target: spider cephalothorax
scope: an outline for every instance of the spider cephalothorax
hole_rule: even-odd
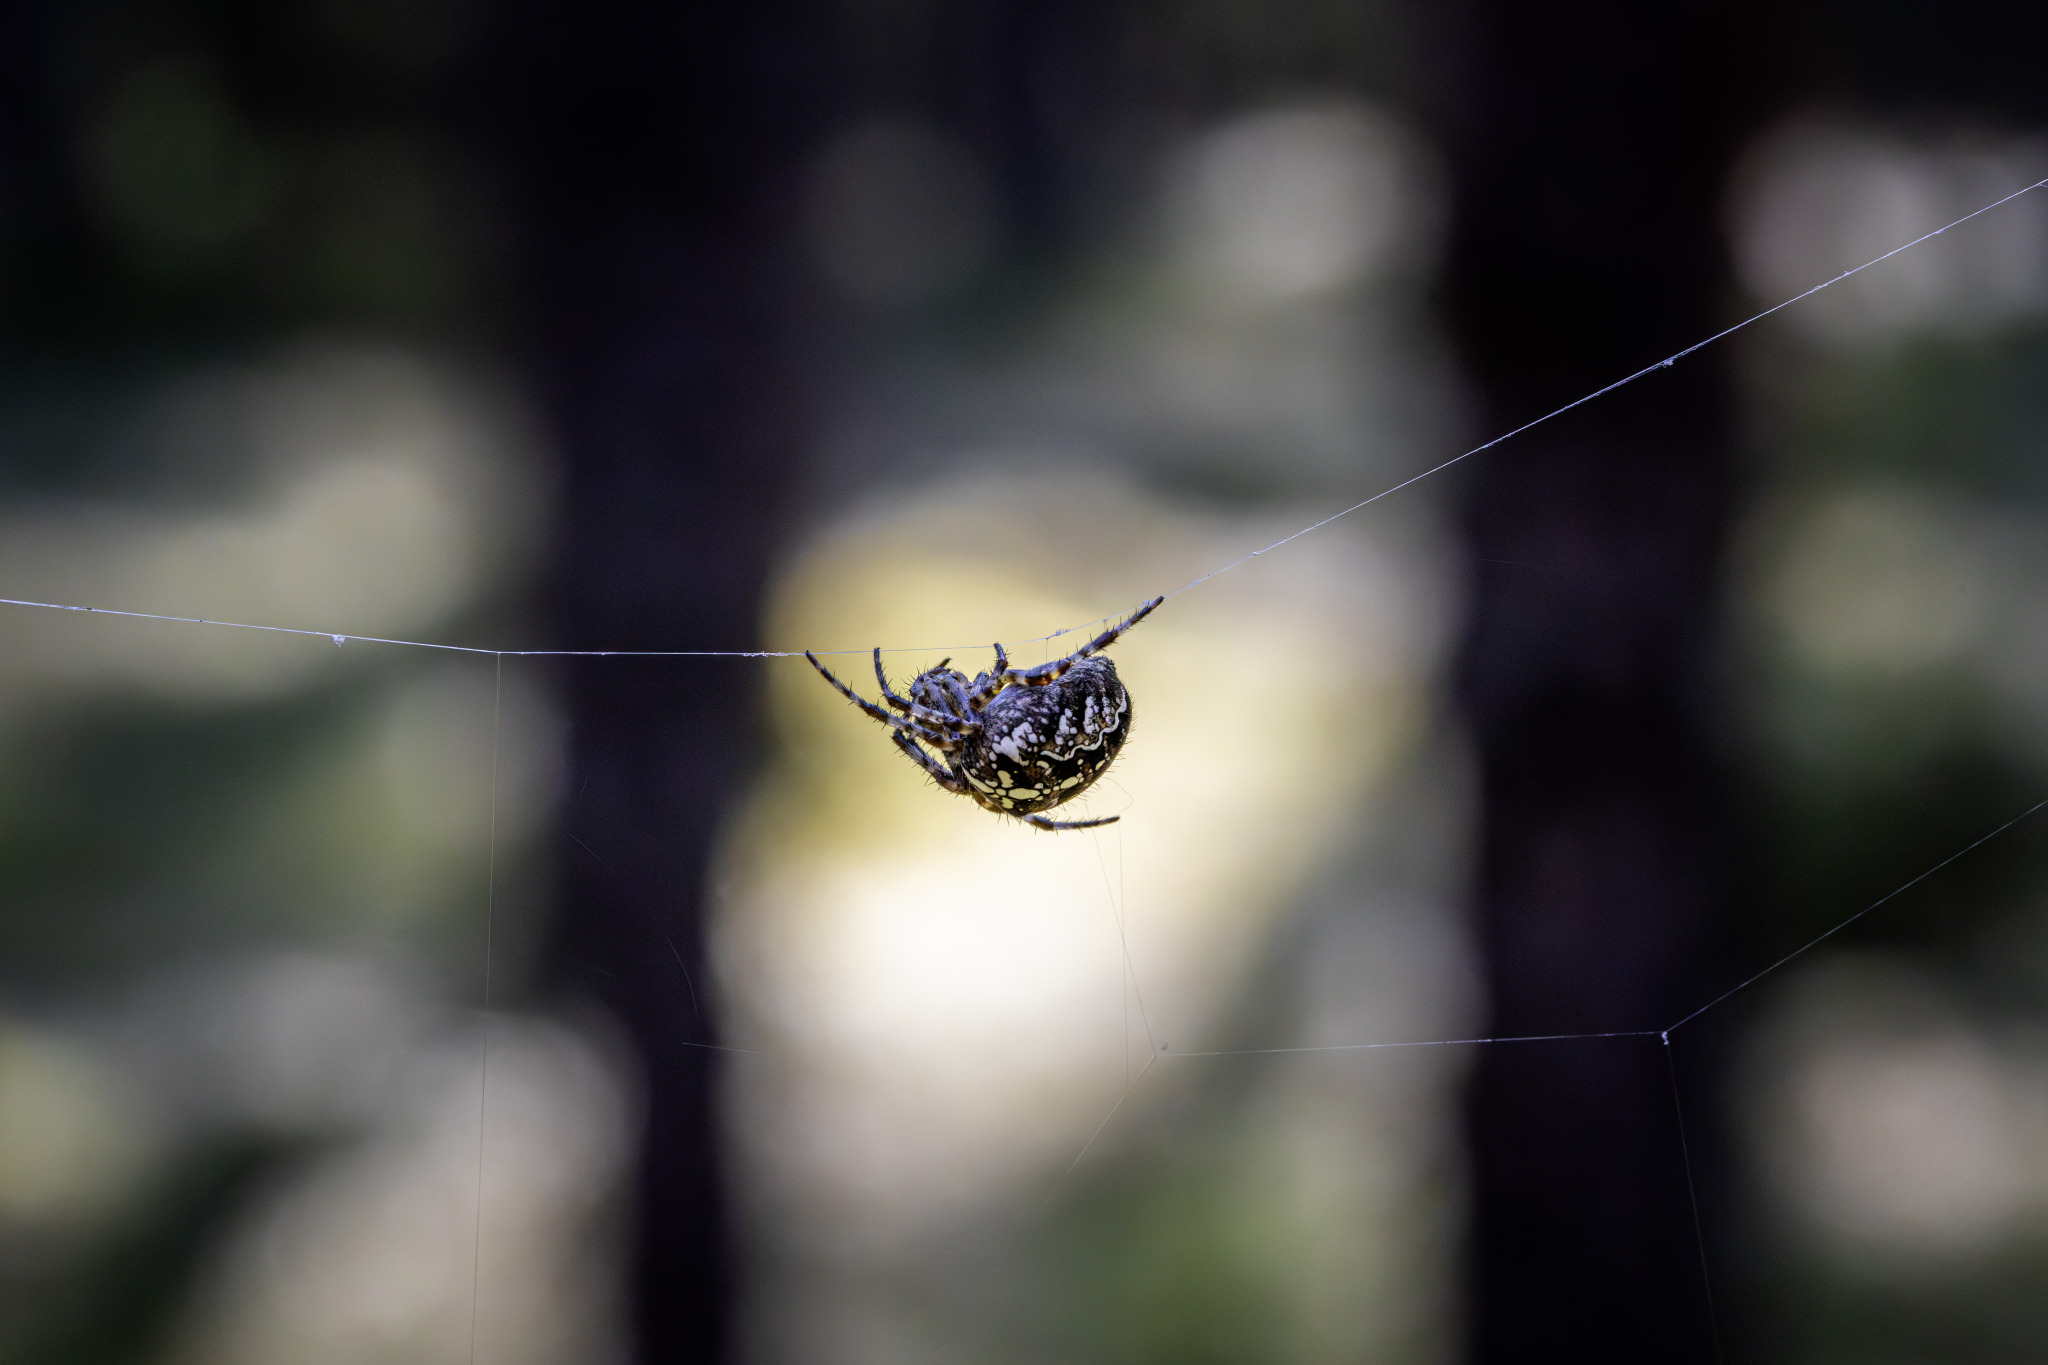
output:
[[[1117,816],[1077,822],[1056,822],[1039,813],[1081,794],[1107,769],[1130,735],[1132,701],[1108,657],[1094,657],[1163,602],[1157,597],[1071,655],[1030,669],[1011,668],[1001,643],[995,644],[995,667],[971,680],[944,661],[916,676],[904,698],[891,689],[878,648],[873,652],[876,677],[889,711],[860,697],[807,651],[805,656],[833,686],[870,716],[890,727],[892,741],[946,790],[969,796],[991,812],[1012,815],[1045,830],[1089,828],[1114,822]]]

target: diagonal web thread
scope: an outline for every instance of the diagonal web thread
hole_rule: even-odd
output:
[[[1922,882],[2048,807],[2048,799],[2039,801],[1821,933],[1663,1029],[1651,1029],[1331,1044],[1260,1048],[1203,1050],[1169,1053],[1167,1043],[1157,1043],[1157,1055],[1184,1058],[1374,1051],[1378,1050],[1628,1038],[1659,1038],[1668,1049],[1672,1033],[1788,964]]]
[[[1145,1070],[1158,1060],[1336,1053],[1618,1039],[1659,1039],[1668,1047],[1672,1033],[1777,971],[1907,891],[2047,808],[2048,799],[2043,799],[1983,835],[1663,1029],[1643,1029],[1378,1041],[1287,1046],[1173,1051],[1168,1040],[1154,1040]],[[739,1055],[763,1055],[758,1050],[697,1044],[686,1044]],[[1129,985],[1137,986],[1134,967],[1126,956],[1124,968]],[[1143,1071],[1129,1083],[1134,1087],[1143,1077]],[[1151,1030],[1148,1018],[1144,1025],[1149,1037]]]
[[[1663,369],[1780,311],[2048,184],[2045,178],[2021,188],[1721,330],[1689,346],[1425,470],[1265,546],[1209,571],[1163,595],[1172,598],[1508,441],[1528,431]],[[807,652],[823,655],[867,654],[865,649],[811,650],[577,650],[555,649],[505,650],[303,628],[0,597],[0,605],[55,610],[331,639],[338,646],[352,642],[507,657],[738,658],[798,657]],[[885,647],[885,653],[925,653],[983,648],[984,642],[969,644]],[[1115,615],[1012,643],[1020,645],[1042,643],[1116,619]]]
[[[1166,1043],[1159,1044],[1159,1055],[1183,1058],[1197,1058],[1364,1051],[1394,1049],[1470,1046],[1501,1044],[1627,1038],[1648,1038],[1661,1036],[1657,1030],[1625,1030],[1617,1031],[1372,1042],[1261,1048],[1168,1052]]]
[[[1145,1068],[1160,1060],[1354,1052],[1616,1039],[1657,1038],[1669,1046],[1670,1034],[1797,959],[1816,946],[2048,807],[2047,798],[2026,809],[1719,995],[1665,1028],[1379,1041],[1270,1047],[1173,1051],[1167,1040],[1155,1040]],[[755,1049],[716,1047],[716,1051],[746,1055],[762,1055]],[[1136,985],[1134,969],[1126,957],[1124,968],[1129,984]],[[710,1048],[709,1044],[684,1044]],[[1144,1026],[1150,1035],[1149,1019]]]
[[[1801,956],[1831,937],[1900,895],[2048,806],[2048,799],[2037,803],[1823,932],[1685,1016],[1661,1032],[1668,1035]]]

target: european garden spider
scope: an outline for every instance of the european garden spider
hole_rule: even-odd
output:
[[[1074,799],[1106,771],[1128,738],[1132,720],[1131,698],[1108,657],[1095,657],[1165,601],[1155,596],[1124,620],[1068,656],[1028,669],[1012,668],[1000,642],[995,645],[995,667],[971,680],[949,667],[950,657],[915,676],[906,699],[892,691],[877,646],[873,657],[878,686],[891,711],[869,702],[832,674],[809,650],[805,655],[822,676],[870,717],[888,726],[894,743],[945,790],[970,797],[992,812],[1014,816],[1040,829],[1057,831],[1095,827],[1115,822],[1119,816],[1072,822],[1053,821],[1039,812]]]

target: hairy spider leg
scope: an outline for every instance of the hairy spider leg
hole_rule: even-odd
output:
[[[962,741],[956,736],[932,732],[914,722],[894,715],[862,697],[839,679],[817,659],[812,652],[806,651],[805,656],[819,673],[843,695],[869,716],[899,733],[907,733],[943,751],[949,751],[959,747]]]
[[[959,774],[957,765],[949,767],[941,765],[901,731],[892,731],[891,740],[944,789],[957,794],[967,794],[971,788]]]
[[[947,678],[945,682],[947,697],[952,704],[952,716],[963,730],[976,731],[982,728],[966,688],[957,678]]]
[[[1075,665],[1108,647],[1162,604],[1165,598],[1161,595],[1145,603],[1121,623],[1103,632],[1090,642],[1067,656],[1029,669],[1012,669],[1000,641],[995,644],[996,668],[983,686],[970,700],[977,711],[985,707],[1007,685],[1046,686],[1054,683]]]
[[[1114,815],[1093,820],[1064,822],[1051,820],[1044,815],[1035,813],[1017,817],[1038,828],[1051,831],[1058,831],[1082,829],[1097,827],[1117,822],[1121,816]]]
[[[1010,672],[1007,654],[999,640],[993,646],[995,657],[995,667],[991,672],[983,675],[970,701],[977,710],[984,708],[1004,688],[1006,675]]]
[[[894,692],[884,670],[880,647],[875,647],[873,655],[875,674],[882,697],[892,709],[907,714],[912,711],[912,703]]]
[[[908,716],[929,726],[950,733],[961,731],[979,731],[981,724],[967,707],[967,695],[955,681],[947,681],[961,706],[941,711],[898,695],[889,684],[889,673],[883,669],[883,647],[877,645],[874,649],[874,681],[881,685],[884,700]],[[925,671],[938,671],[953,661],[951,654]]]

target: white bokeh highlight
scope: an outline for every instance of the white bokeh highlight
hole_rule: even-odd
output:
[[[1297,300],[1365,283],[1403,267],[1414,269],[1414,257],[1431,239],[1438,205],[1431,169],[1418,139],[1375,107],[1346,102],[1265,108],[1227,122],[1187,146],[1168,173],[1167,222],[1186,266],[1210,287],[1258,304]]]
[[[1913,136],[1804,117],[1785,124],[1753,145],[1735,177],[1727,216],[1738,272],[1754,301],[1776,304],[2048,176],[2048,145],[2036,138],[1957,132],[1942,136]],[[1802,301],[1778,315],[1786,327],[1829,347],[1876,348],[1917,334],[1962,339],[2048,312],[2048,189],[2031,193]]]
[[[1850,954],[1808,972],[1785,993],[1753,1046],[1766,1078],[1752,1116],[1754,1138],[1786,1209],[1814,1244],[1836,1257],[1874,1269],[1911,1270],[1999,1252],[2048,1229],[2048,1053],[2026,1032],[2002,1034],[1966,1020],[1932,980],[1881,954]]]

